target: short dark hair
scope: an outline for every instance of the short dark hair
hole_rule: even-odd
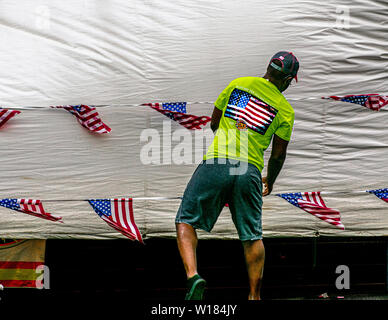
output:
[[[278,70],[277,70],[270,65],[268,65],[267,70],[267,74],[273,78],[273,79],[278,80],[282,80],[288,76],[284,73]],[[281,62],[276,60],[272,61],[272,62],[280,67],[282,67]]]

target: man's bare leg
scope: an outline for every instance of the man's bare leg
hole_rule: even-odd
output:
[[[250,291],[248,298],[250,300],[260,300],[260,292],[263,275],[265,255],[264,245],[262,240],[255,240],[251,241],[243,241],[244,252],[248,274],[249,279]]]
[[[194,228],[190,225],[183,223],[177,223],[176,225],[177,237],[177,241],[178,247],[186,272],[187,278],[190,278],[197,274],[197,268],[196,251],[198,240],[196,232]]]

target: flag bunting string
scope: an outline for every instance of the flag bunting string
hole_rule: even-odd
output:
[[[339,194],[337,195],[348,194],[363,194],[367,195],[369,193],[374,190],[353,190],[348,191],[343,190],[339,191],[321,191],[320,194],[323,195],[334,195]],[[154,201],[162,200],[160,201],[167,200],[181,200],[182,196],[167,197],[163,197],[159,196],[160,197],[133,197],[130,199],[137,200],[156,200]],[[84,199],[45,199],[47,200],[41,199],[41,201],[48,202],[79,202],[88,201],[91,199],[97,199],[95,196],[94,198]],[[274,194],[274,193],[267,196],[263,198],[270,197],[275,197],[284,193],[280,193]],[[383,189],[375,189],[378,190],[388,190],[388,187],[387,189],[381,188]],[[121,197],[115,197],[118,198],[125,198],[125,196]]]
[[[14,199],[8,198],[4,199],[0,199],[0,206],[47,220],[63,223],[62,218],[54,216],[44,210],[43,206],[43,202],[78,201],[87,201],[102,220],[106,222],[111,227],[133,241],[138,241],[144,244],[141,234],[135,222],[133,207],[133,200],[177,200],[183,198],[177,196],[175,197],[139,197],[131,198],[119,197],[112,199],[85,199],[81,200],[71,199],[54,200],[20,199]],[[326,205],[322,196],[329,194],[335,194],[335,192],[318,192],[305,192],[274,194],[272,196],[277,196],[282,198],[291,204],[311,214],[317,218],[334,226],[345,231],[345,227],[341,220],[340,212],[338,210],[331,208]],[[388,203],[388,188],[371,190],[347,192],[348,193],[370,193]],[[224,207],[229,207],[227,202]]]
[[[287,100],[293,101],[314,100],[337,100],[345,102],[352,102],[350,101],[340,99],[348,99],[352,97],[366,97],[364,96],[382,97],[380,98],[388,97],[388,93],[386,94],[376,94],[354,95],[337,96],[317,97],[287,97]],[[98,108],[103,108],[115,106],[122,106],[135,107],[146,106],[148,103],[120,103],[116,104],[88,104]],[[5,108],[15,110],[41,109],[49,109],[53,106],[38,106],[22,106],[12,107],[0,106],[0,108]],[[186,104],[214,104],[214,101],[187,101]]]

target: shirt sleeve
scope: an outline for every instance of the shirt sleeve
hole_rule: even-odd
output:
[[[221,109],[219,110],[224,110],[228,103],[231,91],[232,91],[233,87],[232,85],[233,81],[220,93],[220,94],[214,104],[216,108]]]
[[[294,113],[293,111],[285,115],[281,121],[280,125],[275,132],[276,135],[282,139],[286,141],[290,141],[293,129],[294,121]]]

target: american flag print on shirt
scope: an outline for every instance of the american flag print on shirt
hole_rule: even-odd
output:
[[[21,111],[12,110],[4,109],[0,108],[0,128],[9,120],[16,115],[21,113]]]
[[[388,203],[388,188],[383,188],[385,189],[380,189],[365,191],[371,193],[372,193],[379,198],[384,201]]]
[[[45,212],[43,205],[41,200],[29,199],[0,199],[0,206],[1,206],[17,211],[21,212],[41,218],[52,221],[58,221],[62,219],[61,217],[57,217],[53,216],[49,213]]]
[[[91,107],[86,105],[70,105],[66,106],[57,106],[52,108],[61,108],[66,110],[75,116],[80,124],[84,127],[90,131],[95,133],[102,134],[111,132],[111,128],[104,123],[101,119],[95,107]]]
[[[388,96],[386,96],[375,94],[367,94],[363,95],[357,95],[335,96],[331,96],[327,99],[331,99],[340,101],[353,103],[361,105],[374,111],[378,111],[383,107],[388,104]]]
[[[340,212],[337,210],[330,208],[326,206],[320,192],[305,192],[303,193],[292,193],[278,194],[276,195],[286,200],[293,205],[309,213],[322,220],[343,230],[346,229],[345,228],[341,221]]]
[[[211,119],[210,117],[206,116],[198,116],[186,113],[186,102],[180,102],[178,103],[151,103],[143,104],[143,106],[148,106],[166,116],[172,120],[175,121],[187,129],[192,130],[198,130],[203,128]],[[181,110],[179,111],[173,111],[175,110]]]
[[[239,89],[234,89],[230,96],[228,104],[224,115],[234,120],[239,121],[243,121],[248,128],[262,135],[264,135],[273,121],[276,116],[278,112],[275,108],[269,105],[260,99],[246,92]]]
[[[109,225],[121,233],[125,236],[132,240],[137,240],[142,243],[143,243],[142,237],[135,223],[132,202],[132,198],[122,198],[118,199],[102,199],[88,200],[88,201],[98,215]]]

